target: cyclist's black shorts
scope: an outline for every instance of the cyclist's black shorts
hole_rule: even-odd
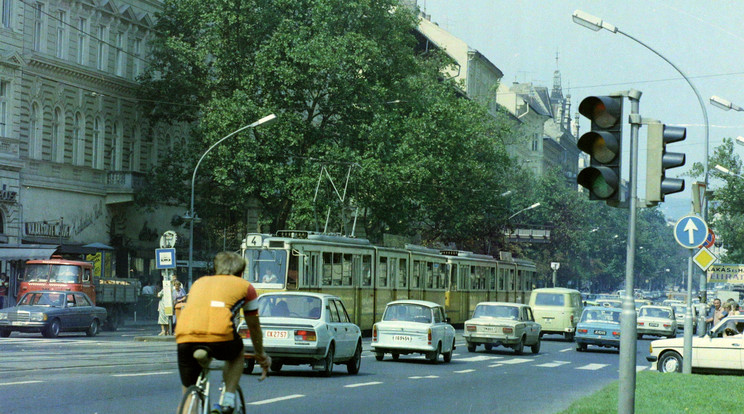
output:
[[[243,341],[237,333],[234,333],[234,337],[232,340],[223,342],[197,343],[185,343],[179,344],[177,349],[179,370],[181,381],[183,386],[187,387],[195,384],[201,371],[201,367],[193,356],[194,351],[198,349],[206,349],[213,358],[225,361],[234,359],[243,354],[244,348]]]

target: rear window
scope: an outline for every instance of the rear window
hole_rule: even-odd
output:
[[[289,295],[262,295],[258,300],[260,317],[280,317],[291,318],[314,319],[319,319],[321,315],[322,300],[313,296]]]
[[[397,304],[393,305],[389,305],[385,311],[383,318],[384,321],[403,321],[425,323],[431,323],[432,319],[432,312],[430,308],[415,304]]]
[[[535,304],[537,306],[565,306],[565,295],[558,293],[536,293]]]

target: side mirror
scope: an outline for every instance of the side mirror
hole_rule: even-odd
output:
[[[708,333],[708,336],[712,338],[713,338],[715,333],[714,334],[714,330],[711,329]]]

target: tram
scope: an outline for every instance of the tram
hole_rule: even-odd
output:
[[[398,299],[420,299],[444,304],[452,324],[461,324],[470,317],[477,303],[484,301],[507,301],[525,303],[529,298],[535,274],[535,266],[532,261],[512,258],[510,254],[502,252],[498,260],[491,256],[456,250],[439,250],[413,245],[400,248],[376,246],[364,239],[297,230],[284,230],[274,234],[248,234],[241,247],[242,255],[248,261],[243,277],[252,283],[259,294],[277,291],[306,291],[333,294],[342,299],[352,320],[363,330],[370,330],[373,324],[380,319],[387,303]]]

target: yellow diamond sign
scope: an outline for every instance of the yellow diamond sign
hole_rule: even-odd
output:
[[[715,255],[706,248],[702,247],[693,257],[693,262],[699,266],[703,271],[707,271],[708,268],[715,263],[719,259]]]

